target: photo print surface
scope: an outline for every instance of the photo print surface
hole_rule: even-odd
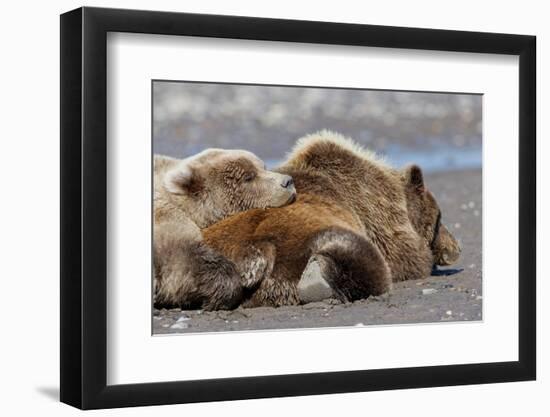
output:
[[[153,334],[169,334],[450,322],[482,320],[482,95],[451,93],[234,84],[154,80],[152,84],[153,156]]]

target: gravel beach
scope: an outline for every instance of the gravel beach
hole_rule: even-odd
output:
[[[202,310],[184,311],[177,309],[153,311],[153,333],[157,334],[255,330],[352,326],[482,320],[482,188],[481,170],[437,172],[426,176],[427,185],[437,198],[442,210],[444,222],[462,244],[462,254],[458,263],[422,280],[408,281],[395,284],[393,291],[389,294],[352,303],[342,304],[335,300],[329,300],[297,306],[273,308],[264,307],[249,309],[239,308],[232,311],[207,312]],[[446,275],[445,271],[455,273]]]

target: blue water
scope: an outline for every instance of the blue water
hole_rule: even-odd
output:
[[[413,163],[418,165],[422,168],[424,172],[432,172],[453,171],[471,169],[480,169],[482,165],[482,155],[481,148],[466,148],[444,147],[439,147],[421,151],[417,150],[393,149],[385,154],[387,160],[393,167],[401,167]]]
[[[400,168],[413,163],[418,165],[427,173],[473,169],[481,169],[482,163],[482,153],[480,148],[435,147],[423,150],[413,150],[394,146],[381,154],[389,164],[396,168]],[[275,159],[266,159],[267,168],[274,168],[280,165],[283,161]]]

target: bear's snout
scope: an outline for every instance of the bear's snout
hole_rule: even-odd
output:
[[[461,248],[460,246],[457,242],[456,245],[451,249],[444,249],[441,254],[438,265],[446,266],[454,264],[459,258],[461,253]]]
[[[294,182],[291,176],[286,175],[282,177],[281,185],[283,188],[287,188],[291,187],[294,183]]]

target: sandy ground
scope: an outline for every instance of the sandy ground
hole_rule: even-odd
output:
[[[397,283],[390,294],[346,304],[331,300],[303,305],[274,308],[237,309],[232,311],[207,312],[202,310],[184,311],[178,309],[153,311],[153,334],[254,330],[350,326],[476,320],[482,320],[482,233],[481,170],[430,174],[426,179],[428,187],[433,191],[441,206],[444,222],[461,242],[463,250],[460,261],[449,272],[463,271],[448,275],[443,273],[420,280]]]

